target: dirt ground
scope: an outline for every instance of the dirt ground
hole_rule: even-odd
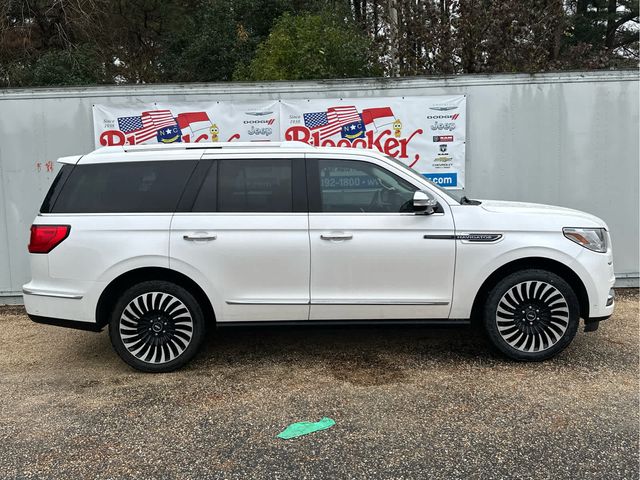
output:
[[[330,328],[249,328],[220,330],[194,362],[182,370],[160,376],[131,371],[112,351],[106,331],[99,334],[33,324],[19,307],[0,308],[0,478],[178,478],[183,479],[332,478],[436,478],[637,479],[639,475],[639,315],[637,290],[619,290],[616,313],[594,333],[579,332],[571,346],[556,359],[539,364],[519,364],[498,356],[472,328],[433,329],[424,327]],[[335,419],[335,427],[287,442],[274,437],[292,421],[316,421],[325,416]]]

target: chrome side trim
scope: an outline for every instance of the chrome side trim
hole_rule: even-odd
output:
[[[423,235],[423,239],[430,239],[449,240],[454,240],[456,239],[456,235],[447,235],[443,234],[443,235],[434,234],[432,235]]]
[[[443,306],[449,305],[449,301],[396,300],[389,300],[385,299],[379,300],[368,300],[350,299],[340,300],[322,299],[310,301],[302,300],[272,300],[251,299],[247,300],[226,300],[225,304],[234,305],[405,305],[409,306],[414,305],[420,305]]]
[[[390,299],[372,300],[350,299],[335,300],[329,299],[320,299],[316,300],[312,300],[311,305],[409,305],[429,305],[436,306],[440,305],[444,306],[449,305],[449,301],[433,301],[411,300],[394,300]]]
[[[83,295],[54,292],[49,291],[35,290],[23,287],[22,292],[25,295],[30,295],[50,297],[59,298],[70,299],[74,299],[78,300],[83,298]]]
[[[226,300],[225,304],[234,305],[309,305],[309,300],[283,299],[268,300],[266,299],[248,299],[244,300]]]
[[[502,234],[484,233],[472,233],[468,234],[448,235],[444,235],[432,234],[434,235],[427,234],[422,237],[425,239],[459,240],[464,241],[471,243],[494,243],[502,239],[503,235]]]

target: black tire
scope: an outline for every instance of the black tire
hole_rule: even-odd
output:
[[[510,358],[520,361],[542,361],[557,355],[569,345],[575,336],[579,325],[580,312],[577,296],[566,281],[552,272],[534,269],[527,269],[510,274],[495,285],[489,292],[483,311],[483,324],[489,340],[497,349]]]
[[[205,321],[201,307],[192,295],[185,289],[175,284],[165,281],[146,281],[128,288],[118,300],[112,313],[109,325],[109,333],[112,345],[120,357],[132,367],[140,371],[157,373],[173,371],[183,366],[196,355],[205,337]]]

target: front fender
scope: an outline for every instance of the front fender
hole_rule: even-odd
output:
[[[575,247],[566,241],[560,246],[552,245],[559,238],[547,238],[548,244],[532,246],[512,244],[520,241],[513,237],[518,234],[508,234],[503,241],[497,244],[487,244],[483,245],[458,242],[452,306],[450,318],[463,319],[470,318],[473,304],[478,293],[483,284],[492,274],[510,263],[520,260],[533,259],[544,259],[554,261],[564,265],[569,268],[581,279],[590,299],[596,290],[594,280],[582,263],[577,260],[585,249],[576,244]]]

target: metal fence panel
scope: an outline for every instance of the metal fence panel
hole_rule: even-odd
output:
[[[374,79],[297,82],[116,86],[77,88],[0,90],[0,296],[19,295],[21,285],[29,280],[28,256],[26,250],[30,225],[59,166],[48,163],[61,156],[84,153],[93,149],[92,104],[116,105],[156,102],[314,98],[467,94],[466,192],[469,197],[514,200],[554,204],[587,211],[604,219],[609,225],[614,242],[616,275],[621,279],[630,278],[636,285],[638,276],[639,198],[639,75],[637,71],[604,71],[527,75],[470,75],[446,78]]]

